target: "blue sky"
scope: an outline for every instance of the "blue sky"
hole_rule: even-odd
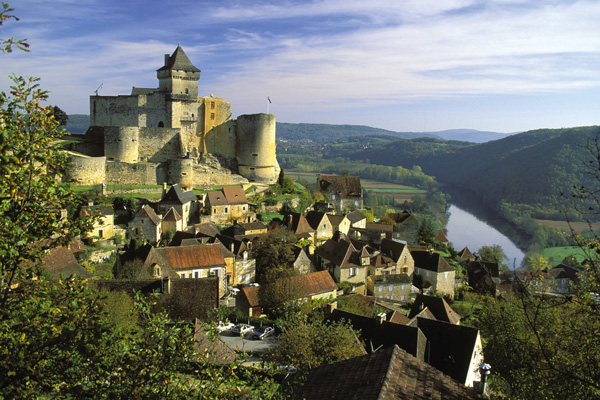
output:
[[[298,122],[365,125],[398,131],[431,131],[459,128],[512,132],[541,128],[557,128],[598,124],[600,100],[600,1],[522,0],[439,0],[207,1],[21,0],[8,2],[21,21],[9,21],[0,27],[0,38],[27,38],[31,46],[31,53],[16,52],[0,55],[0,90],[8,89],[8,73],[41,77],[42,87],[52,92],[50,101],[69,113],[89,113],[89,96],[102,84],[100,95],[130,94],[131,87],[158,87],[155,70],[163,65],[165,53],[172,53],[179,42],[192,62],[202,71],[199,90],[201,96],[215,95],[231,102],[233,115],[266,112],[268,95],[271,99],[270,110],[280,122]]]

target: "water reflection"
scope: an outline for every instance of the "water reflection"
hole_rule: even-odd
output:
[[[467,245],[472,252],[476,252],[481,246],[497,244],[501,246],[508,258],[506,261],[512,270],[513,266],[519,267],[524,256],[524,254],[511,240],[489,224],[477,218],[472,214],[452,204],[448,207],[450,215],[447,226],[447,236],[449,241],[453,243],[455,249],[459,251]]]

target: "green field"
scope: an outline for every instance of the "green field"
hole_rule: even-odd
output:
[[[587,256],[581,248],[577,246],[564,246],[562,247],[555,247],[547,248],[542,251],[542,255],[547,258],[553,260],[552,264],[555,265],[559,263],[566,257],[572,254],[576,257],[577,261],[580,262],[584,260]]]

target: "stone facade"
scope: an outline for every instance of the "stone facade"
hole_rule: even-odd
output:
[[[203,97],[198,96],[198,83],[201,73],[190,61],[179,45],[172,55],[165,55],[165,65],[156,71],[160,86],[156,89],[133,88],[130,95],[90,96],[90,127],[86,134],[85,153],[98,159],[91,159],[81,155],[73,155],[68,179],[81,184],[111,183],[116,184],[147,184],[176,183],[185,188],[209,184],[230,184],[251,181],[275,183],[280,169],[276,160],[275,143],[275,116],[270,114],[241,115],[235,120],[231,119],[231,104],[225,100],[213,96]]]

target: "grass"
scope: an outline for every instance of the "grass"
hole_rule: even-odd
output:
[[[281,220],[283,220],[284,215],[277,213],[263,213],[262,215],[261,213],[261,218],[262,222],[269,222],[274,219],[277,218],[278,218]]]
[[[547,248],[542,251],[542,255],[547,258],[553,260],[552,264],[556,264],[561,262],[564,258],[570,255],[574,254],[578,262],[583,261],[587,256],[581,248],[577,246],[564,246],[560,247],[555,247]]]

